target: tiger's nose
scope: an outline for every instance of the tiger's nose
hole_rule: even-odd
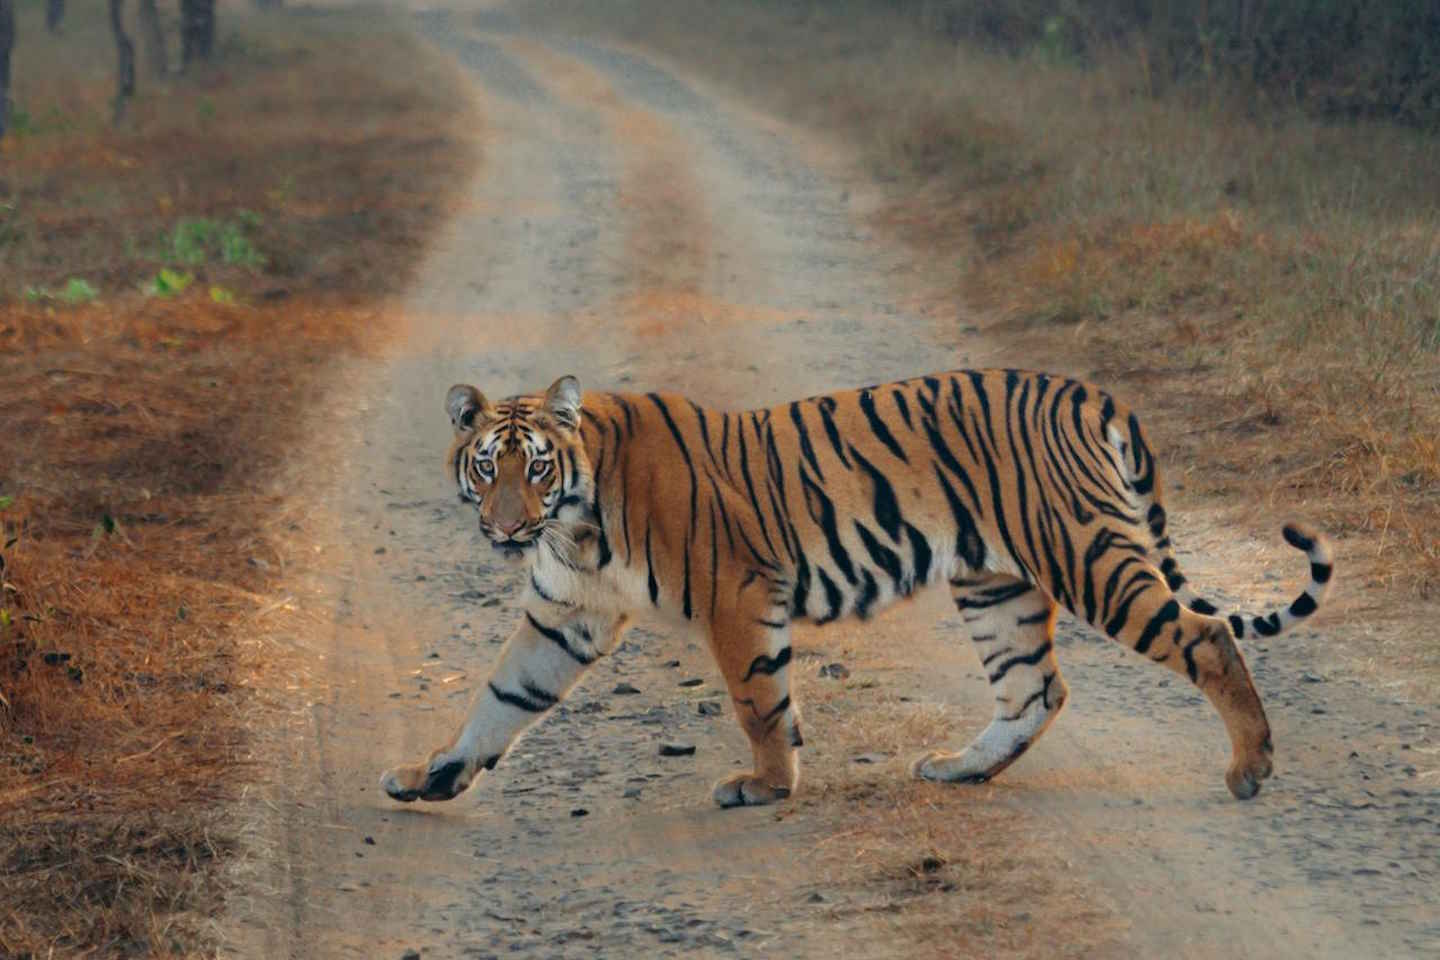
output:
[[[524,520],[518,520],[513,522],[498,522],[496,525],[500,532],[507,537],[512,537],[522,529],[524,525]]]

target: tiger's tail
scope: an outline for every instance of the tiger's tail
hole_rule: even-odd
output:
[[[1305,524],[1293,522],[1283,526],[1283,537],[1289,545],[1306,554],[1310,564],[1310,580],[1304,590],[1287,607],[1258,615],[1224,612],[1194,592],[1180,572],[1167,537],[1161,536],[1155,546],[1155,552],[1162,557],[1161,570],[1177,599],[1198,614],[1225,616],[1236,638],[1241,639],[1250,634],[1266,637],[1279,635],[1310,616],[1325,603],[1332,583],[1333,565],[1333,548],[1330,539],[1317,529]]]

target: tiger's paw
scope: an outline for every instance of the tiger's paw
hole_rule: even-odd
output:
[[[462,759],[450,757],[442,753],[431,758],[427,763],[394,768],[381,775],[380,786],[392,799],[408,803],[416,800],[441,801],[452,799],[467,789],[474,775],[474,769]]]
[[[722,808],[771,804],[787,798],[792,793],[789,787],[771,785],[757,778],[751,773],[738,773],[722,779],[715,784],[712,795],[716,804]]]
[[[1244,759],[1237,757],[1228,768],[1225,779],[1228,788],[1237,799],[1246,800],[1253,798],[1260,790],[1262,781],[1273,774],[1272,748],[1268,736],[1264,743],[1254,755]]]
[[[933,751],[915,760],[911,765],[910,772],[913,778],[934,782],[979,784],[988,781],[993,774],[990,769],[967,760],[966,753],[951,753],[943,751]]]
[[[914,778],[935,782],[975,784],[985,783],[1003,771],[1029,748],[1031,741],[1027,739],[1009,742],[1001,749],[995,749],[982,740],[958,753],[933,751],[913,761],[910,771]]]

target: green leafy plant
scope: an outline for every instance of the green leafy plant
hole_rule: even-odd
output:
[[[266,259],[250,240],[246,230],[259,223],[259,218],[247,211],[241,211],[236,220],[219,220],[208,218],[183,218],[176,224],[171,240],[171,255],[179,263],[190,266],[198,266],[217,260],[225,264],[257,269],[265,265]]]
[[[23,295],[28,302],[58,302],[68,305],[76,305],[91,302],[99,298],[99,291],[83,278],[71,277],[59,291],[42,286],[27,286]]]
[[[223,305],[235,305],[237,301],[235,295],[230,291],[222,287],[216,286],[210,287],[210,297],[213,302]]]
[[[63,289],[59,292],[58,297],[64,303],[72,305],[91,302],[97,299],[99,295],[98,290],[87,281],[82,278],[72,277],[66,283]]]
[[[172,297],[182,292],[190,286],[194,279],[193,275],[187,272],[181,272],[164,267],[144,288],[147,294],[160,297]]]

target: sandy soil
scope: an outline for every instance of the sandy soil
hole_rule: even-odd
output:
[[[1218,718],[1193,690],[1071,621],[1062,621],[1061,653],[1072,704],[1051,732],[997,783],[976,788],[902,784],[905,763],[938,737],[958,746],[987,721],[991,698],[959,623],[939,598],[923,599],[871,625],[841,625],[800,637],[807,739],[800,796],[780,808],[715,810],[708,785],[749,756],[715,671],[696,639],[645,625],[476,789],[451,804],[397,807],[375,787],[383,767],[419,756],[447,735],[513,622],[520,575],[493,556],[439,468],[450,432],[440,402],[452,381],[476,382],[490,396],[542,387],[564,372],[593,387],[681,389],[708,405],[747,406],[958,366],[1009,362],[959,318],[922,307],[928,282],[867,226],[866,187],[838,158],[685,76],[683,69],[577,39],[518,31],[504,18],[427,12],[416,27],[469,69],[486,126],[483,167],[401,311],[412,326],[401,350],[342,375],[315,425],[328,437],[297,470],[296,488],[331,532],[293,574],[295,596],[317,626],[286,639],[297,649],[296,705],[256,758],[276,776],[252,794],[254,856],[237,882],[228,951],[241,956],[470,957],[670,956],[1115,955],[1326,957],[1433,955],[1440,946],[1440,747],[1432,702],[1413,702],[1326,652],[1328,637],[1363,637],[1364,626],[1318,618],[1315,629],[1246,647],[1275,730],[1277,774],[1254,803],[1233,802],[1221,781],[1228,748]],[[1218,597],[1254,608],[1287,598],[1304,573],[1294,558],[1259,582],[1234,582],[1225,553],[1268,551],[1203,518],[1178,514],[1175,524],[1190,577]],[[694,757],[658,757],[660,740],[695,743]],[[846,681],[818,678],[820,663],[847,664]]]

